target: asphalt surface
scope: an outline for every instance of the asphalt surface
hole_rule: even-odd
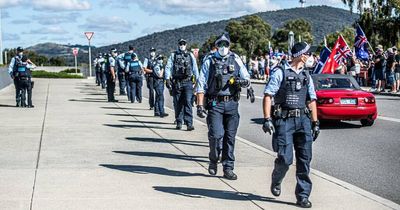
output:
[[[400,130],[400,97],[380,96],[376,96],[379,116],[375,123],[372,127],[361,127],[360,122],[343,122],[336,124],[329,124],[321,127],[321,134],[315,143],[313,149],[313,153],[312,168],[316,169],[325,173],[400,204],[400,180],[398,176],[400,172],[400,138],[398,133]],[[257,98],[253,105],[244,97],[241,98],[240,107],[240,113],[241,117],[238,135],[239,136],[265,148],[272,150],[271,143],[271,136],[265,134],[261,129],[262,117],[262,98],[264,85],[254,84],[253,87],[255,91]],[[165,90],[166,106],[172,109],[172,99]],[[144,84],[143,95],[148,98],[148,90]],[[289,177],[286,179],[291,179],[295,177]],[[199,119],[204,122],[206,120]]]

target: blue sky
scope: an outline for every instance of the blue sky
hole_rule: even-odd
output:
[[[127,41],[156,32],[189,25],[230,18],[263,11],[290,8],[299,6],[298,0],[115,0],[0,0],[0,6],[2,13],[3,48],[9,48],[19,46],[28,47],[39,43],[50,42],[65,44],[88,44],[83,32],[88,31],[95,31],[92,41],[92,45],[102,46]],[[348,9],[338,0],[307,0],[306,6],[315,5],[326,5]]]

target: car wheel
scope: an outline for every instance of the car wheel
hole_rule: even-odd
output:
[[[372,126],[374,124],[374,120],[369,118],[368,119],[364,119],[360,120],[360,121],[363,127],[364,126]]]

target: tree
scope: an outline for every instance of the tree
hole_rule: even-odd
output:
[[[400,37],[400,0],[368,0],[368,5],[366,0],[342,0],[343,3],[348,5],[352,12],[354,6],[356,6],[360,14],[360,18],[357,22],[363,29],[368,39],[372,46],[377,46],[379,43],[385,47],[391,47],[396,44],[399,45]]]
[[[303,42],[304,41],[311,44],[312,44],[314,38],[311,31],[311,23],[303,19],[294,19],[296,20],[291,20],[286,22],[283,27],[277,30],[274,34],[273,38],[274,42],[274,46],[282,50],[287,51],[288,49],[288,35],[291,30],[294,34],[294,39],[297,40],[300,35]]]
[[[326,36],[327,42],[327,47],[331,49],[333,47],[337,40],[340,35],[342,35],[345,40],[350,48],[354,45],[355,29],[354,29],[351,27],[346,27],[341,30],[342,31],[337,31]],[[322,42],[321,41],[320,46],[324,46],[324,42]]]
[[[269,40],[271,39],[271,26],[258,16],[254,15],[245,17],[242,21],[233,21],[229,22],[225,29],[229,33],[231,40],[232,44],[231,49],[237,53],[241,55],[245,55],[249,57],[254,54],[259,54],[259,50],[265,50]]]
[[[200,48],[199,53],[199,60],[202,61],[202,60],[211,50],[215,45],[215,42],[217,38],[217,36],[213,35],[205,41]]]

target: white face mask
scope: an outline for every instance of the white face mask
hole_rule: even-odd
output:
[[[23,56],[23,52],[19,52],[18,54],[21,58]]]
[[[223,57],[226,56],[229,52],[229,48],[227,47],[220,47],[218,50],[219,54]]]
[[[186,45],[180,45],[179,48],[181,51],[185,51],[186,49]]]
[[[151,57],[155,57],[156,52],[155,54],[155,52],[151,52],[150,55]]]
[[[305,65],[306,68],[310,68],[313,67],[314,63],[314,58],[315,57],[311,56],[306,60]]]

